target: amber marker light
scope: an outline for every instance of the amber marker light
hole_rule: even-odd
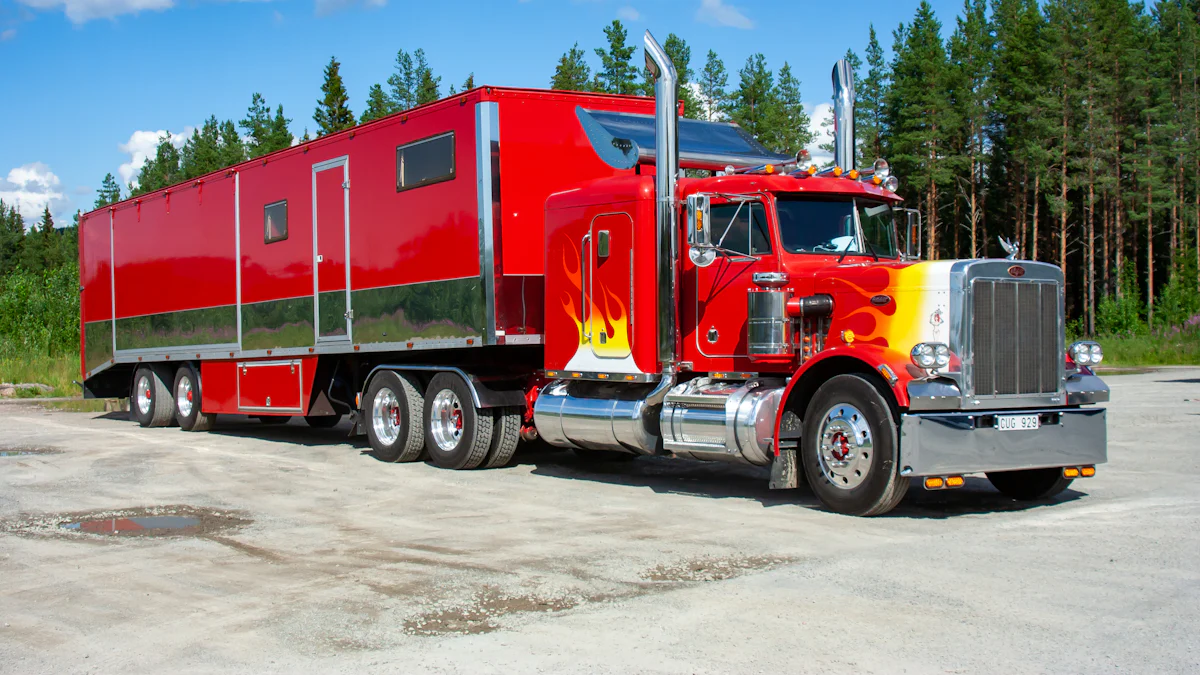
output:
[[[835,166],[832,171],[832,174],[836,177],[840,177],[843,173],[843,171],[841,167],[839,167]]]
[[[950,476],[946,478],[946,487],[951,488],[955,488],[962,487],[965,483],[965,479],[961,476]]]
[[[940,477],[928,477],[924,479],[924,487],[929,490],[945,488],[945,480]]]
[[[847,174],[850,179],[857,179],[859,176],[858,170],[852,169]]]
[[[871,178],[873,184],[877,186],[881,185],[884,179],[877,175],[876,175]]]
[[[818,169],[815,164],[811,164],[806,170],[806,173],[810,176],[817,174]]]
[[[624,378],[627,381],[633,381],[637,378],[633,375],[625,375]]]
[[[1096,472],[1095,466],[1087,466],[1080,469],[1080,475],[1083,477],[1093,477]]]
[[[1080,473],[1080,469],[1073,467],[1068,467],[1063,469],[1063,476],[1067,478],[1075,478],[1079,477]]]

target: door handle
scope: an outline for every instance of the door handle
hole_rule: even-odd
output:
[[[317,255],[316,260],[317,263],[319,263],[323,262],[323,255]]]

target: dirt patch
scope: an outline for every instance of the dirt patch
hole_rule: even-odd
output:
[[[407,633],[418,635],[477,634],[492,632],[500,628],[497,618],[518,613],[553,612],[568,610],[581,604],[585,599],[569,597],[545,598],[527,595],[504,595],[494,588],[488,587],[466,604],[427,611],[406,621],[403,626]]]
[[[238,513],[183,505],[170,505],[153,507],[27,516],[15,521],[0,523],[0,531],[39,536],[98,537],[175,537],[180,536],[205,537],[241,528],[253,521]]]
[[[64,451],[56,447],[23,445],[5,445],[0,447],[0,457],[60,454]]]
[[[643,578],[653,582],[704,582],[725,580],[749,573],[768,570],[794,561],[793,558],[777,556],[733,556],[714,558],[698,558],[660,565],[643,574]]]

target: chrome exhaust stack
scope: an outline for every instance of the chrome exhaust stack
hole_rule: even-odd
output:
[[[832,78],[834,97],[834,164],[845,172],[855,168],[855,103],[854,74],[845,58],[835,63],[832,73]]]
[[[654,78],[655,96],[655,156],[658,301],[658,358],[666,371],[674,368],[677,331],[675,300],[676,262],[678,247],[676,185],[679,169],[678,130],[678,76],[670,58],[648,30],[644,35],[646,67]]]

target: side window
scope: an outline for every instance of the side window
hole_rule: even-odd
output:
[[[712,205],[710,219],[714,242],[722,248],[739,253],[757,256],[771,253],[771,242],[764,205],[758,202],[743,202]]]
[[[287,212],[287,202],[284,200],[269,204],[264,207],[264,243],[268,244],[288,239]]]
[[[455,175],[455,139],[454,132],[450,132],[397,147],[397,192],[453,179]]]

